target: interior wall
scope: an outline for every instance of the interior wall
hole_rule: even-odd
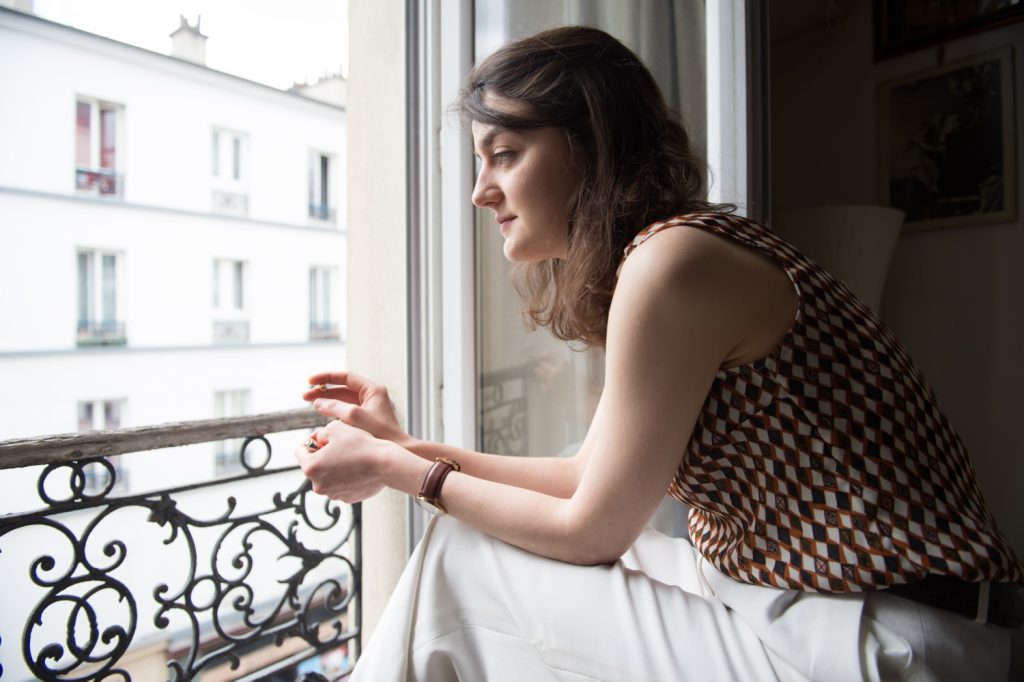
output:
[[[1024,174],[1017,168],[1017,222],[902,234],[883,294],[881,316],[903,341],[934,388],[945,411],[965,441],[976,468],[979,482],[998,523],[1019,555],[1024,555],[1024,497],[1019,490],[1024,479],[1024,455],[1016,425],[1024,408],[1024,324],[1019,296],[1024,289],[1024,269],[1014,262],[1024,250],[1024,224],[1019,199],[1024,196]],[[876,63],[872,55],[872,2],[844,2],[845,15],[834,28],[826,28],[820,4],[780,0],[771,4],[772,192],[774,214],[797,206],[826,203],[880,203],[877,140],[876,88],[879,83],[939,65],[942,56],[937,46]],[[944,56],[946,63],[1007,45],[1022,45],[1024,22],[946,42]],[[1015,657],[1011,679],[1024,679],[1024,628],[1013,632]],[[1016,159],[1024,159],[1024,109],[1016,95]],[[1016,93],[1024,92],[1024,72],[1018,60],[1013,82]]]

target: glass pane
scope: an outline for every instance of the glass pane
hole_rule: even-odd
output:
[[[78,404],[78,431],[88,431],[94,429],[94,404],[91,402],[82,402]]]
[[[212,282],[213,304],[215,308],[219,307],[221,298],[220,291],[221,286],[220,281],[220,260],[213,260]]]
[[[102,259],[103,287],[102,312],[102,320],[107,323],[112,323],[116,321],[116,256],[109,254],[103,254]]]
[[[220,135],[218,130],[212,131],[211,144],[211,167],[213,176],[219,176],[220,172]]]
[[[241,139],[237,136],[233,136],[232,141],[233,179],[238,180],[241,178]]]
[[[329,160],[327,156],[322,155],[319,157],[320,163],[320,194],[319,198],[322,211],[326,211],[329,204],[328,199],[328,170]],[[320,217],[327,217],[325,213]]]
[[[575,451],[590,422],[603,381],[601,351],[574,351],[542,329],[528,334],[520,320],[518,297],[508,285],[512,270],[502,254],[502,240],[490,211],[477,211],[479,255],[478,272],[481,363],[481,424],[484,449],[517,454],[544,455]],[[478,62],[504,42],[560,24],[589,24],[610,32],[640,54],[653,70],[667,98],[680,108],[679,93],[684,91],[699,105],[690,104],[687,118],[702,124],[704,62],[700,51],[691,60],[692,44],[702,49],[704,25],[699,7],[679,8],[676,3],[655,4],[606,0],[592,2],[535,0],[526,3],[507,0],[477,0],[475,7],[475,37]],[[687,62],[678,61],[686,52]]]
[[[309,272],[309,318],[312,325],[319,321],[318,313],[316,304],[317,298],[317,268],[312,268]]]
[[[322,303],[321,319],[326,324],[330,324],[333,320],[333,316],[331,310],[332,269],[323,268]]]
[[[101,122],[100,149],[100,167],[106,169],[116,169],[116,122],[117,114],[116,110],[110,109],[102,109],[100,113]]]
[[[600,349],[582,351],[554,338],[544,329],[528,333],[520,315],[521,302],[509,283],[513,270],[501,251],[503,242],[491,210],[476,211],[478,312],[480,363],[480,418],[481,446],[485,451],[529,456],[570,455],[582,444],[604,385],[603,353]],[[475,0],[475,29],[476,61],[481,60],[506,41],[530,35],[544,29],[565,24],[586,24],[608,31],[636,52],[649,65],[669,103],[680,111],[689,128],[697,150],[704,152],[704,30],[703,3],[654,3],[614,0],[537,0],[513,2],[509,0]],[[680,505],[664,505],[667,517],[659,527],[670,533],[686,525],[677,518],[686,513]]]
[[[104,420],[103,429],[116,429],[121,427],[121,405],[120,401],[104,401]]]
[[[90,253],[79,252],[78,255],[78,321],[80,325],[92,320],[92,284],[93,280],[92,267],[92,258]]]
[[[243,289],[243,262],[235,262],[233,265],[234,279],[233,283],[234,301],[234,307],[240,310],[244,308]]]
[[[76,163],[78,167],[88,168],[92,166],[91,141],[91,112],[92,108],[90,103],[79,101],[76,106]]]
[[[317,194],[316,185],[316,173],[317,169],[316,164],[317,155],[311,153],[309,157],[308,170],[308,199],[309,215],[312,217],[316,215],[315,208]]]

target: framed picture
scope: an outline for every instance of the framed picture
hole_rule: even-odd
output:
[[[883,203],[906,212],[905,229],[929,229],[1014,221],[1016,217],[1016,171],[1014,123],[1013,54],[1009,46],[880,84],[878,92],[879,116],[880,187]]]
[[[925,0],[874,0],[874,56],[876,61],[944,42],[971,33],[989,29],[1024,18],[1024,2],[1020,0],[989,0],[983,3],[976,0],[944,0],[940,2]]]

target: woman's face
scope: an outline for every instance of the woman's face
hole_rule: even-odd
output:
[[[550,127],[531,130],[513,130],[473,121],[472,126],[475,153],[482,163],[471,201],[477,206],[492,209],[504,240],[504,256],[512,262],[535,262],[551,258],[565,258],[568,251],[568,229],[571,199],[581,179],[581,172],[563,129]],[[521,104],[492,97],[489,105],[501,111],[516,113]]]

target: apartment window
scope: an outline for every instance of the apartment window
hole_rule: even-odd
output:
[[[78,250],[77,255],[78,283],[78,306],[77,339],[78,345],[123,345],[127,342],[125,324],[119,312],[121,307],[120,283],[123,279],[121,272],[122,257],[117,253],[98,250]]]
[[[101,101],[79,98],[76,102],[76,188],[78,192],[117,197],[123,196],[123,176],[120,172],[123,156],[122,130],[123,126],[123,106]]]
[[[337,280],[337,268],[329,267],[311,267],[309,278],[310,312],[310,339],[340,339],[338,320],[334,309],[335,292],[334,287]]]
[[[214,259],[213,265],[214,342],[219,343],[230,343],[245,342],[249,340],[249,324],[246,314],[246,265],[244,261],[225,259]]]
[[[332,182],[335,182],[333,176],[333,160],[331,156],[315,151],[310,153],[309,160],[309,179],[308,212],[309,217],[324,221],[335,222],[335,209],[331,201]]]
[[[250,393],[248,389],[216,391],[214,395],[214,416],[219,419],[232,417],[243,416],[249,413]],[[243,470],[241,455],[241,449],[245,439],[228,439],[215,443],[215,471],[218,475],[237,473]]]
[[[117,429],[123,427],[124,400],[92,400],[78,402],[78,432]],[[111,474],[106,467],[98,463],[88,464],[83,468],[84,478],[83,492],[88,495],[96,495],[106,490],[110,486],[110,492],[127,490],[128,483],[127,474],[122,456],[113,456],[106,459],[113,468],[114,479],[112,485],[110,479]]]
[[[211,136],[211,173],[213,178],[212,209],[218,212],[246,215],[248,211],[247,170],[247,136],[243,133],[217,128],[213,128]]]

